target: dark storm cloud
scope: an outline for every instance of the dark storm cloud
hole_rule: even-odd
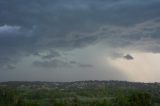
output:
[[[133,60],[134,58],[132,55],[128,54],[124,56],[124,59],[129,60]]]
[[[13,61],[17,61],[19,59],[24,56],[39,54],[40,52],[47,51],[58,50],[58,53],[62,50],[70,50],[75,48],[84,47],[95,43],[99,41],[104,38],[109,39],[114,46],[114,40],[118,46],[122,46],[135,41],[141,38],[141,33],[135,34],[137,33],[131,34],[124,38],[113,36],[115,30],[108,33],[108,29],[102,34],[95,34],[102,26],[106,26],[130,27],[140,23],[160,17],[160,0],[133,0],[100,0],[72,0],[68,1],[64,0],[41,0],[37,1],[17,0],[12,1],[10,0],[1,0],[0,2],[0,60],[4,63],[0,62],[1,65],[8,64]],[[48,61],[34,63],[37,65],[40,64],[48,67],[52,65],[56,67],[57,61],[48,62]],[[55,55],[54,53],[43,56],[42,55],[38,55],[44,59],[47,58],[51,58],[60,55],[58,54]],[[156,31],[154,31],[154,35],[149,35],[153,38],[159,39],[157,30],[159,30],[158,26]],[[7,60],[1,59],[3,57],[9,59]],[[153,28],[146,30],[153,30]],[[119,41],[119,43],[116,42]]]

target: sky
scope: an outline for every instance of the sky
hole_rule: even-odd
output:
[[[160,82],[160,65],[159,67],[160,59],[160,0],[37,0],[0,0],[0,81],[67,81],[90,80],[119,80],[128,81],[151,82]]]

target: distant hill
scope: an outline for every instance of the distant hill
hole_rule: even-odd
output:
[[[88,81],[84,81],[64,82],[56,82],[34,81],[18,81],[0,82],[0,86],[2,93],[0,95],[4,95],[4,91],[8,92],[8,90],[12,92],[15,92],[16,98],[18,94],[18,96],[23,98],[24,102],[24,104],[29,103],[34,104],[38,104],[35,106],[52,106],[52,105],[48,105],[54,103],[58,105],[53,105],[54,106],[67,106],[66,104],[73,106],[77,106],[69,103],[74,103],[75,101],[79,101],[79,106],[87,105],[91,106],[95,103],[97,103],[98,104],[93,106],[134,106],[136,102],[137,103],[141,103],[142,100],[143,104],[136,104],[136,106],[160,106],[160,83],[157,82],[153,83],[132,82],[122,81],[104,81],[92,80]],[[145,103],[153,103],[150,101],[153,101],[154,105],[150,104],[151,105],[145,105]],[[108,103],[108,105],[104,105],[104,104]],[[26,105],[29,106],[31,105]]]

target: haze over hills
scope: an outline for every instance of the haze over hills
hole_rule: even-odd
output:
[[[80,89],[87,86],[90,87],[92,86],[93,87],[109,86],[114,87],[118,87],[122,88],[120,87],[132,88],[145,90],[148,89],[153,89],[151,88],[157,89],[157,94],[160,93],[160,83],[157,82],[153,83],[149,83],[135,82],[121,81],[117,81],[111,80],[113,81],[108,81],[102,80],[104,81],[94,80],[87,80],[89,81],[85,80],[87,81],[82,81],[66,82],[54,82],[38,81],[16,81],[0,82],[1,87],[2,86],[6,86],[19,87],[23,86],[30,87],[34,87],[32,86],[39,88],[43,87],[50,88],[54,88],[54,87],[58,89],[60,89],[62,87],[63,89],[67,88],[68,89],[73,88],[78,89],[78,88]]]

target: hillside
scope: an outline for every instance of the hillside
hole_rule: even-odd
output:
[[[159,106],[160,104],[160,83],[140,83],[136,82],[118,81],[86,81],[64,82],[44,82],[36,81],[32,82],[22,81],[13,81],[9,82],[2,82],[0,83],[1,89],[1,93],[6,91],[6,94],[10,95],[10,90],[12,93],[11,97],[14,97],[13,94],[17,96],[22,99],[25,104],[29,104],[25,106],[32,106],[32,104],[36,104],[36,106],[69,106],[67,105],[76,106],[83,106],[87,105],[89,106],[93,106],[93,104],[96,106],[130,106],[134,105],[135,102],[136,104],[136,99],[134,98],[138,98],[137,106]],[[144,103],[153,103],[149,105],[140,104],[140,101],[147,101]]]

